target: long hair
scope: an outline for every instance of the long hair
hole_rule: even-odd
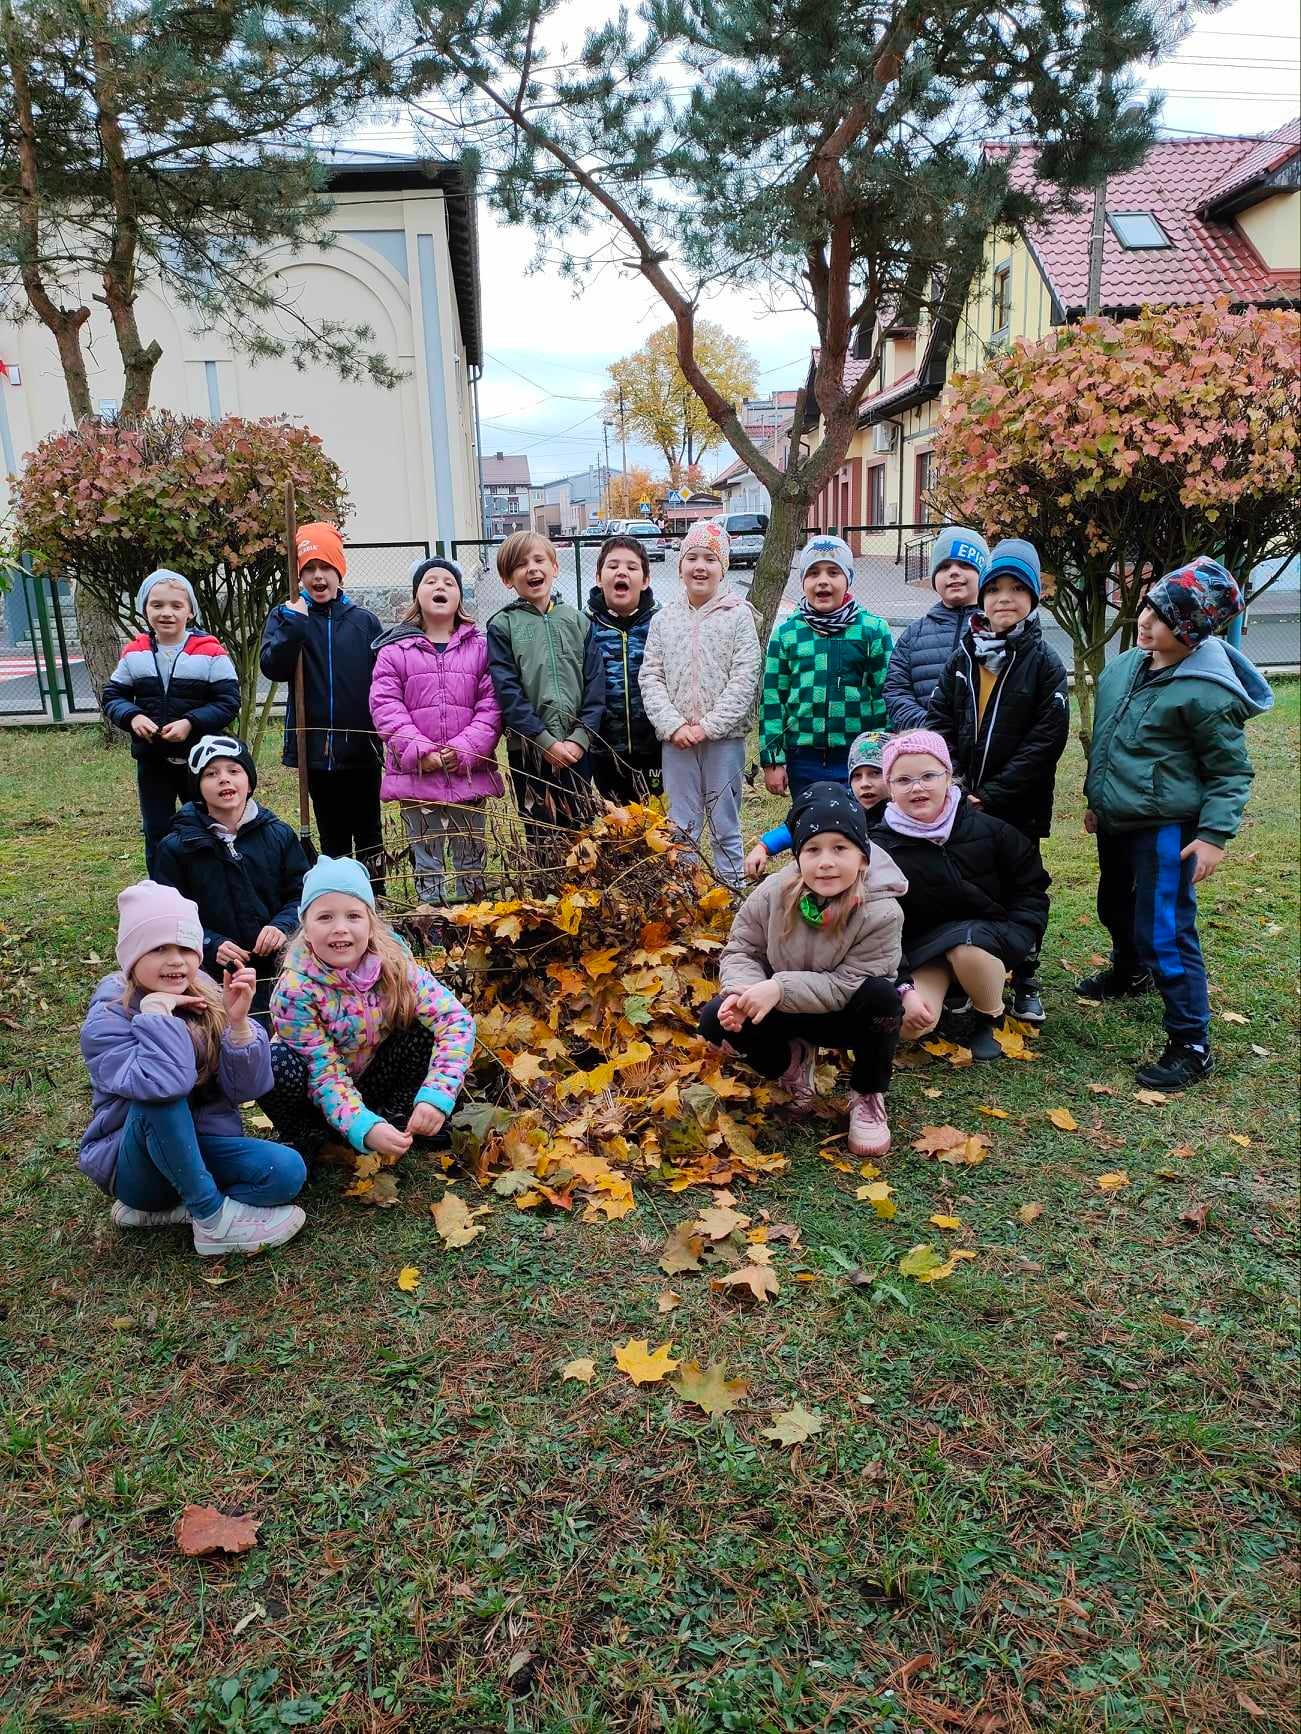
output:
[[[853,883],[829,902],[822,911],[822,926],[829,931],[844,922],[861,903],[869,862],[868,858],[864,857],[862,866]],[[782,887],[781,900],[784,933],[791,933],[801,919],[800,904],[803,898],[810,890],[799,873],[798,859],[791,864],[789,882]]]
[[[194,1008],[179,1008],[172,1014],[187,1025],[195,1048],[196,1058],[196,1082],[203,1085],[215,1077],[219,1064],[221,1039],[228,1023],[221,992],[212,980],[199,970],[187,991],[201,997],[204,1005]],[[143,992],[131,975],[126,974],[122,1002],[128,1009],[132,1007],[134,996]]]
[[[596,573],[599,582],[601,570],[608,556],[615,551],[629,551],[635,553],[639,560],[644,578],[649,582],[651,576],[649,558],[640,539],[625,535],[615,535],[606,539],[599,551],[596,564]]]
[[[380,960],[380,971],[376,986],[393,1027],[408,1027],[416,1018],[416,995],[408,975],[412,957],[393,932],[372,909],[368,909],[369,927],[368,951],[373,951]],[[284,970],[301,970],[306,956],[312,951],[301,924],[291,938],[284,955]]]

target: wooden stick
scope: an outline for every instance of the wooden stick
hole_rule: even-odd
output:
[[[308,767],[307,729],[305,713],[304,648],[296,660],[293,679],[296,749],[299,801],[299,837],[312,859],[316,859],[311,843]],[[288,577],[288,601],[292,604],[298,600],[299,592],[298,558],[296,544],[297,527],[296,496],[293,481],[288,479],[285,490],[286,566]]]

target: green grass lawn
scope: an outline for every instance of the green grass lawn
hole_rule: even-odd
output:
[[[427,1212],[442,1180],[408,1162],[399,1207],[379,1214],[342,1199],[336,1175],[314,1184],[301,1240],[210,1285],[183,1232],[122,1235],[74,1162],[88,1103],[76,1028],[114,946],[114,895],[141,867],[130,764],[85,730],[0,734],[0,1197],[5,1295],[0,1729],[587,1731],[1284,1729],[1294,1718],[1295,1389],[1297,685],[1282,684],[1275,713],[1249,727],[1258,780],[1244,831],[1202,899],[1220,1067],[1207,1087],[1158,1107],[1134,1100],[1133,1063],[1160,1045],[1157,1001],[1106,1011],[1076,1005],[1069,987],[1099,950],[1091,847],[1080,831],[1078,748],[1063,763],[1056,832],[1045,853],[1056,884],[1043,972],[1050,1019],[1037,1063],[957,1070],[940,1059],[900,1074],[893,1097],[895,1220],[881,1222],[803,1128],[779,1128],[791,1168],[739,1202],[800,1227],[802,1248],[777,1250],[782,1291],[767,1309],[745,1308],[684,1275],[679,1309],[661,1317],[660,1243],[709,1198],[648,1190],[626,1220],[591,1227],[494,1203],[486,1234],[459,1252],[441,1248]],[[712,1422],[659,1385],[636,1389],[612,1363],[611,1344],[663,1340],[750,1383],[741,1406]],[[186,1561],[171,1534],[189,1500],[261,1518],[261,1545],[236,1560]],[[991,1138],[983,1166],[944,1167],[909,1148],[924,1122],[948,1122]],[[972,1249],[951,1280],[924,1288],[897,1274],[899,1256],[922,1240]],[[821,1433],[791,1452],[760,1435],[794,1399],[825,1417]],[[593,1384],[560,1383],[563,1362],[595,1357]],[[277,770],[262,791],[288,814],[289,784]],[[405,1263],[425,1273],[414,1297],[394,1286]],[[1130,1186],[1106,1195],[1096,1177],[1123,1168]],[[1056,1130],[1050,1107],[1069,1108],[1080,1130]],[[957,1233],[928,1225],[936,1210],[961,1217]]]

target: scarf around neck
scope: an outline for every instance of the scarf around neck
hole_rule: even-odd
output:
[[[977,609],[971,617],[970,626],[974,656],[994,674],[1001,672],[1010,651],[1025,634],[1037,611],[1033,610],[1004,635],[995,634],[983,610]]]
[[[820,613],[814,610],[806,597],[802,598],[798,606],[797,613],[820,636],[833,636],[842,633],[852,622],[859,611],[859,604],[851,593],[838,608],[828,613]]]
[[[885,822],[898,834],[932,842],[938,845],[946,843],[950,836],[961,797],[961,793],[956,785],[951,785],[947,793],[944,807],[936,819],[928,823],[921,823],[902,811],[892,799],[887,805],[885,811]]]

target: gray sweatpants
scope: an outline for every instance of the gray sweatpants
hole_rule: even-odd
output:
[[[411,842],[417,893],[423,902],[441,906],[446,898],[452,869],[455,873],[457,896],[462,900],[480,901],[485,895],[484,882],[486,803],[425,805],[402,803],[403,820]]]
[[[707,824],[710,832],[715,871],[720,879],[737,886],[744,881],[740,804],[745,751],[745,739],[730,738],[681,749],[666,741],[663,746],[663,780],[670,821],[698,842]]]

